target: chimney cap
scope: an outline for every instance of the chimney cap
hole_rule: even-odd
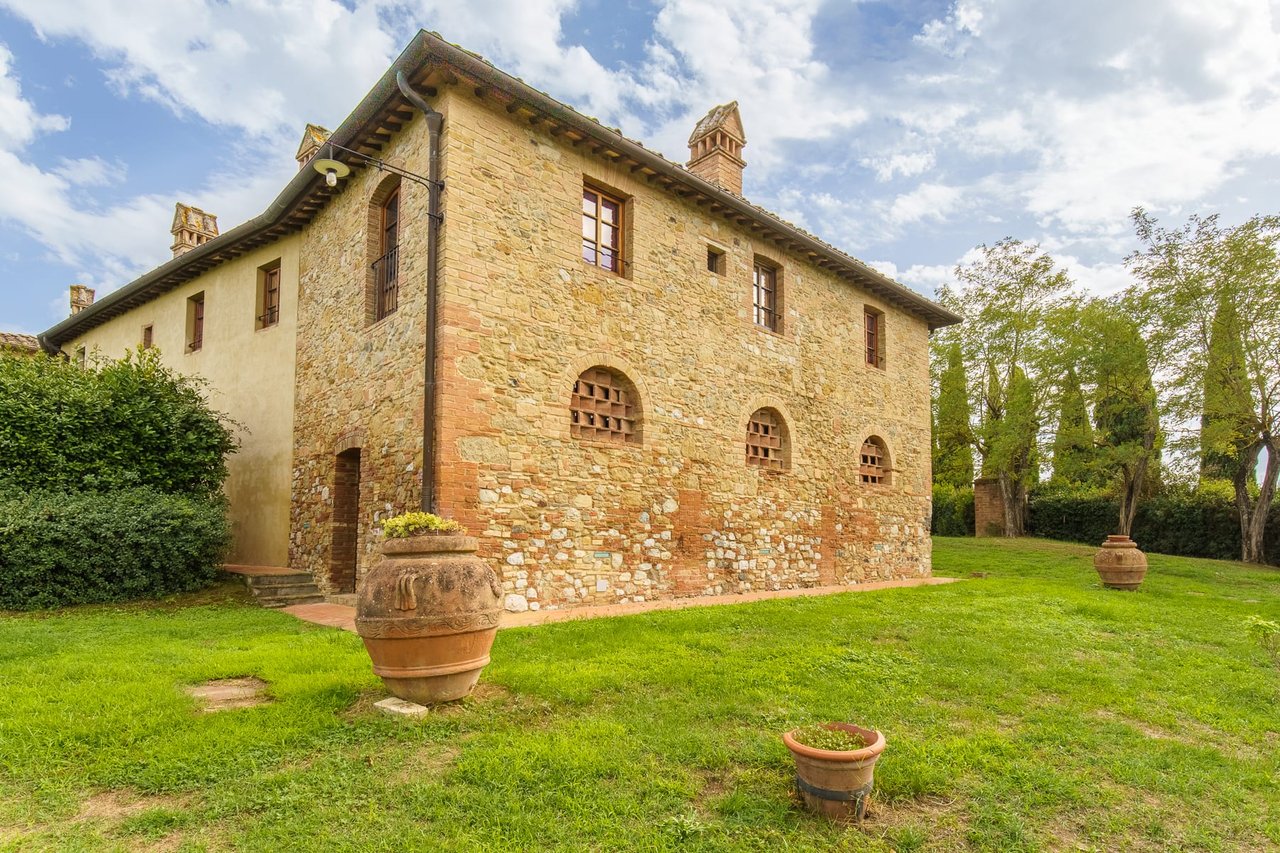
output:
[[[218,232],[217,219],[216,215],[208,213],[196,207],[177,202],[175,206],[175,213],[170,232],[176,235],[180,230],[189,229],[199,233],[217,237]]]
[[[737,140],[740,145],[746,145],[746,139],[739,111],[738,101],[734,100],[725,104],[719,105],[711,109],[696,125],[688,141],[691,146],[704,137],[716,131],[724,132]]]
[[[329,139],[331,132],[324,127],[308,122],[305,127],[303,136],[294,158],[302,162],[304,158],[308,159]]]

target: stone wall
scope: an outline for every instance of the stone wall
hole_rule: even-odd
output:
[[[510,609],[557,607],[927,575],[930,570],[929,410],[927,324],[523,121],[465,89],[443,87],[433,104],[445,114],[438,465],[440,509],[480,537],[482,553],[501,567]],[[427,191],[408,182],[402,185],[400,306],[393,316],[369,325],[365,307],[369,205],[382,176],[369,168],[355,173],[303,234],[300,270],[297,400],[291,565],[311,570],[328,592],[338,452],[360,447],[359,574],[376,558],[376,520],[417,506],[419,499]],[[570,436],[569,395],[577,375],[595,365],[625,373],[640,395],[642,441],[637,446],[586,442]],[[583,179],[627,199],[628,270],[624,277],[588,265],[579,258]],[[790,469],[771,473],[744,464],[746,423],[762,405],[782,413],[790,436]],[[752,324],[751,269],[757,254],[780,266],[786,318],[780,336]],[[414,172],[426,173],[426,131],[420,116],[392,138],[381,154]],[[885,440],[894,470],[888,486],[863,486],[857,473],[861,443],[872,434]],[[862,322],[864,304],[886,313],[888,362],[883,370],[865,365]],[[705,269],[708,244],[726,252],[721,274]]]
[[[400,181],[399,294],[397,311],[380,320],[373,321],[370,266],[377,248],[369,233],[380,225],[371,210],[397,179],[372,167],[357,169],[341,183],[341,190],[303,231],[299,278],[299,309],[290,566],[311,571],[326,593],[350,591],[345,576],[332,581],[335,514],[340,454],[359,449],[359,511],[355,519],[339,522],[339,550],[346,549],[353,523],[358,576],[378,557],[379,519],[418,507],[421,493],[421,457],[428,191],[412,181]],[[426,174],[427,138],[425,124],[419,116],[398,132],[380,154],[386,161],[419,174]]]
[[[447,113],[442,376],[441,508],[481,537],[483,553],[502,565],[508,606],[516,610],[926,575],[930,572],[927,324],[605,162],[511,118],[505,111],[455,89],[441,94]],[[643,440],[639,445],[599,444],[571,438],[568,403],[575,378],[593,365],[623,372],[639,391]],[[580,206],[584,181],[627,199],[628,270],[621,277],[580,260]],[[782,413],[790,434],[791,469],[771,473],[744,464],[744,443],[749,415],[765,405]],[[780,266],[785,316],[781,336],[753,325],[750,274],[757,255]],[[886,442],[894,470],[890,485],[865,486],[858,477],[859,449],[871,434]],[[885,312],[888,338],[885,370],[865,365],[862,321],[865,304]],[[707,245],[726,251],[723,273],[706,270]]]

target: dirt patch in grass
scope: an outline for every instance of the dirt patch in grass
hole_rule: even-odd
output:
[[[160,809],[181,810],[188,806],[190,798],[173,795],[144,795],[128,789],[102,791],[92,795],[84,800],[75,820],[99,820],[114,822],[151,809]]]
[[[185,692],[201,703],[201,712],[208,713],[253,707],[265,704],[270,701],[267,691],[268,683],[258,678],[249,676],[245,677],[212,680],[202,684],[185,687]]]
[[[388,780],[392,785],[413,784],[424,780],[437,781],[451,768],[461,752],[461,747],[453,744],[432,744],[421,747],[408,755]]]
[[[896,849],[947,851],[962,849],[968,845],[965,839],[968,827],[960,802],[956,799],[929,795],[896,799],[888,801],[874,794],[868,802],[864,820],[859,828],[867,835],[886,842]]]

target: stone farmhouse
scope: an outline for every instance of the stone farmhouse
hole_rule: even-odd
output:
[[[688,166],[677,165],[432,34],[421,31],[338,129],[306,128],[296,175],[260,216],[222,233],[211,213],[178,204],[171,260],[96,302],[87,288],[73,292],[74,314],[39,337],[45,350],[78,359],[154,345],[169,366],[208,379],[212,404],[244,426],[227,485],[236,536],[234,563],[306,569],[328,596],[347,594],[378,554],[379,519],[425,505],[462,522],[502,574],[509,609],[561,607],[920,576],[930,573],[930,331],[960,318],[741,197],[745,135],[736,103],[714,108],[692,131]]]

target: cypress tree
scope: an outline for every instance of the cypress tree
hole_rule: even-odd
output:
[[[1050,483],[1057,485],[1072,486],[1089,485],[1095,482],[1095,436],[1091,425],[1084,395],[1079,378],[1074,368],[1068,367],[1060,391],[1060,410],[1057,429],[1053,446],[1053,471]]]
[[[962,488],[971,487],[974,479],[974,466],[967,384],[960,343],[956,342],[945,348],[945,366],[940,376],[935,428],[934,482]]]

